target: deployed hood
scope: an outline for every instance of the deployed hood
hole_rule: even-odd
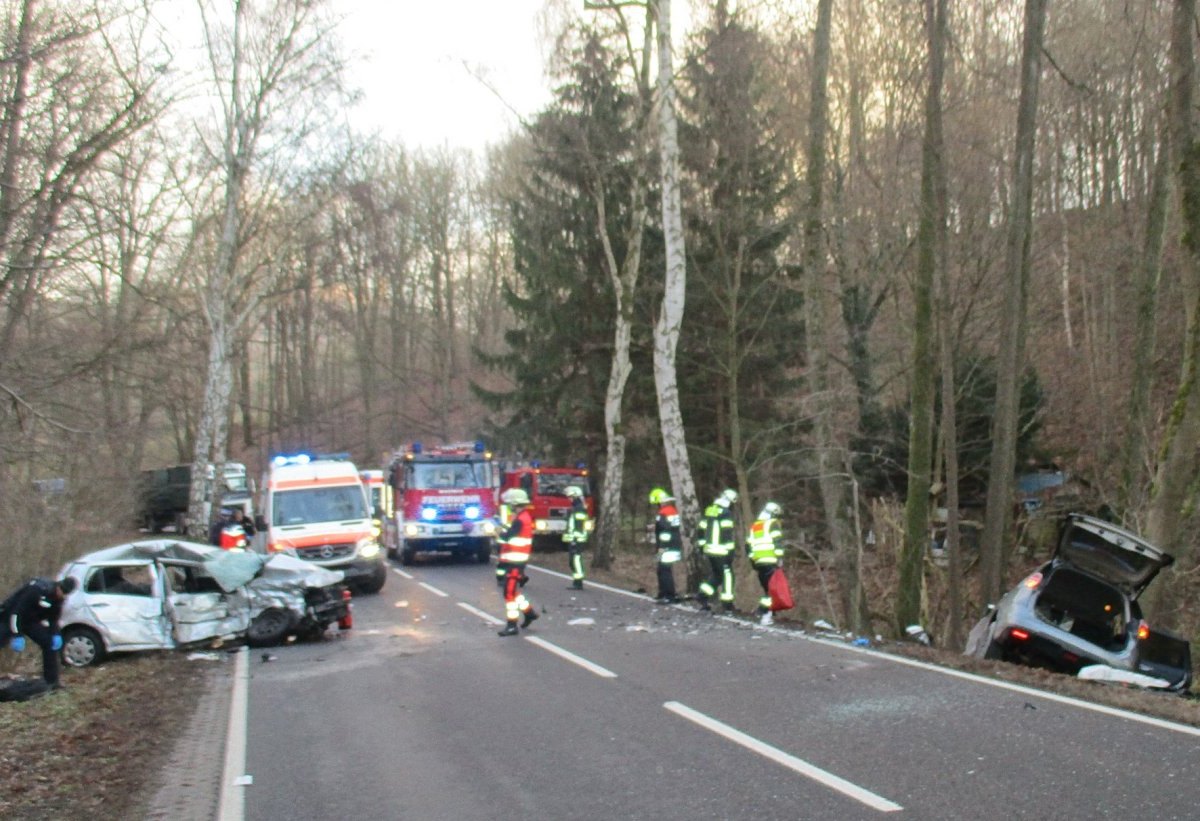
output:
[[[1174,558],[1137,535],[1102,520],[1080,514],[1069,514],[1064,524],[1055,554],[1055,558],[1122,589],[1135,599],[1149,584],[1161,569],[1173,563]]]

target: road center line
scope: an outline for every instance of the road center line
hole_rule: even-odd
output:
[[[526,640],[563,658],[603,678],[616,678],[617,674],[588,660],[535,636],[525,636]]]
[[[393,567],[392,571],[404,578],[412,580],[414,577],[413,575],[398,568]]]
[[[441,597],[448,597],[448,594],[429,584],[425,582],[418,582],[419,586]]]
[[[240,821],[244,818],[245,786],[251,781],[245,774],[247,733],[248,675],[248,651],[243,647],[236,655],[226,739],[225,756],[217,816],[220,821]]]
[[[465,602],[457,602],[458,606],[471,613],[495,625],[499,625],[505,623],[500,619]]]
[[[901,806],[755,738],[680,703],[671,701],[663,704],[666,709],[750,750],[757,753],[866,805],[881,812],[893,812],[903,810]]]

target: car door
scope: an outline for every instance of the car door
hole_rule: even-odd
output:
[[[177,644],[184,645],[210,639],[238,637],[244,632],[249,622],[249,611],[244,594],[240,592],[228,593],[222,591],[213,578],[205,573],[198,563],[161,563],[160,568],[166,592],[166,609],[173,638]]]
[[[98,564],[87,569],[80,594],[82,611],[87,621],[104,635],[109,651],[159,649],[172,646],[168,619],[165,614],[160,581],[155,565],[148,561]]]

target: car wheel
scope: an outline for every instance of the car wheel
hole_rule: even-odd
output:
[[[259,614],[250,624],[247,630],[247,643],[252,647],[264,647],[278,644],[284,639],[291,625],[292,620],[287,612],[278,608],[270,608]]]
[[[492,552],[489,547],[484,547],[477,550],[476,559],[478,563],[485,565],[489,564]]]
[[[414,550],[407,548],[401,549],[400,558],[401,565],[408,566],[413,565],[414,557]]]
[[[356,585],[358,592],[365,594],[378,594],[383,588],[387,578],[387,568],[382,564],[378,564],[371,576]]]
[[[79,626],[72,626],[62,630],[63,645],[61,651],[62,660],[67,666],[79,668],[85,667],[101,662],[105,655],[105,650],[102,640],[97,632],[90,628]]]
[[[989,642],[984,654],[984,659],[1005,661],[1007,654],[1003,645],[993,640]]]

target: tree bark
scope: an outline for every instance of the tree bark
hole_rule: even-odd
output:
[[[914,289],[911,400],[907,494],[905,510],[905,536],[901,554],[896,605],[896,626],[902,636],[906,626],[919,623],[924,559],[930,540],[929,492],[933,450],[933,411],[935,395],[935,372],[933,314],[933,285],[937,271],[943,266],[945,253],[946,187],[943,152],[941,97],[944,69],[945,0],[926,0],[929,69],[925,111],[925,131],[922,150],[921,207],[918,234],[918,258]],[[950,450],[957,446],[952,441],[946,444]]]
[[[663,300],[654,332],[653,349],[654,372],[665,455],[672,487],[685,523],[683,537],[685,554],[688,558],[689,583],[700,575],[699,559],[693,548],[692,530],[699,518],[699,507],[691,469],[680,403],[676,367],[676,350],[684,314],[686,283],[686,253],[679,180],[679,158],[671,36],[671,0],[655,0],[656,18],[658,30],[658,95],[660,169],[662,192],[662,216],[666,262]]]
[[[1047,0],[1026,0],[1013,175],[1013,189],[1006,245],[1004,306],[997,366],[997,382],[984,530],[981,539],[983,570],[983,594],[988,601],[998,600],[1005,580],[1015,463],[1020,378],[1022,373],[1032,219],[1033,168],[1041,55]]]

